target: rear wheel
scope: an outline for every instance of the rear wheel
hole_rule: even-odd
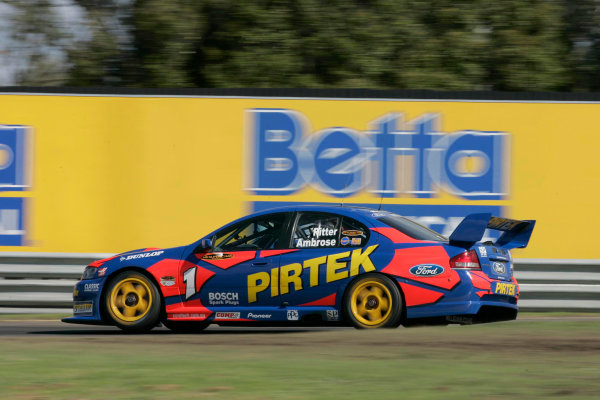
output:
[[[158,324],[160,312],[160,295],[157,288],[149,278],[139,272],[133,271],[125,271],[116,276],[109,284],[104,294],[104,305],[106,314],[113,323],[120,328],[126,331],[133,332],[141,332],[148,331]]]
[[[356,328],[378,328],[382,327],[393,328],[399,325],[402,315],[402,297],[399,289],[390,279],[385,276],[378,274],[365,274],[351,285],[348,290],[345,297],[345,308],[346,316]]]
[[[163,324],[169,329],[175,332],[180,333],[195,333],[200,332],[210,325],[210,323],[203,321],[196,322],[186,321],[177,321],[163,320]]]

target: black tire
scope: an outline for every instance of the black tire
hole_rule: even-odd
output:
[[[181,333],[197,333],[202,331],[210,325],[210,322],[200,321],[177,321],[163,320],[162,322],[166,327],[174,332]]]
[[[401,293],[397,285],[390,279],[383,275],[375,273],[368,273],[361,276],[350,285],[347,290],[344,299],[344,312],[347,320],[351,322],[354,327],[360,329],[367,328],[395,328],[400,324],[403,310]]]
[[[130,332],[147,332],[157,325],[160,315],[161,298],[158,289],[155,285],[148,277],[141,273],[134,271],[125,271],[120,273],[113,279],[109,283],[104,292],[103,297],[104,315],[115,325],[125,331]]]

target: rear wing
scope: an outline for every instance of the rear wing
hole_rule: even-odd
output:
[[[529,242],[536,220],[515,220],[506,218],[494,217],[489,213],[481,213],[479,214],[471,214],[465,217],[450,236],[450,244],[467,248],[478,242],[482,239],[486,229],[498,230],[503,232],[494,245],[508,250],[515,248],[525,248]]]

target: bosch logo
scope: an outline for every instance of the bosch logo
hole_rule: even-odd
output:
[[[410,268],[409,271],[412,275],[416,276],[425,277],[430,277],[439,275],[444,272],[444,268],[441,266],[433,264],[420,264],[422,265],[417,265]]]
[[[208,292],[208,300],[210,305],[239,305],[239,294],[235,292]]]
[[[224,292],[220,292],[212,293],[213,292],[209,293],[209,301],[211,301],[218,300],[216,301],[225,300],[231,301],[234,300],[238,300],[238,293]]]
[[[494,262],[492,265],[493,271],[497,274],[505,274],[506,272],[506,268],[505,264],[498,262]]]

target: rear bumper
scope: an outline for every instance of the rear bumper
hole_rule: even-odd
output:
[[[424,290],[438,292],[439,298],[435,302],[406,307],[406,320],[442,317],[451,322],[455,321],[459,323],[461,318],[465,318],[475,322],[490,322],[512,320],[516,318],[518,311],[518,285],[516,280],[504,281],[488,278],[484,280],[479,276],[473,279],[468,271],[460,271],[461,279],[460,283],[453,288],[448,290],[430,287],[423,287]],[[495,294],[493,289],[499,284],[509,284],[514,290],[515,295]]]
[[[438,325],[457,324],[466,325],[484,323],[506,321],[514,320],[517,318],[518,310],[513,308],[483,305],[476,314],[468,314],[428,317],[415,318],[404,321],[404,326],[429,325]]]

